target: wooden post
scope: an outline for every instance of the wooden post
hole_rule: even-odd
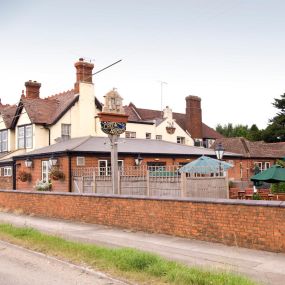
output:
[[[229,199],[229,185],[228,172],[226,172],[225,180],[226,186],[226,198]]]
[[[181,175],[181,197],[185,197],[186,195],[186,173],[183,172]]]
[[[96,193],[96,174],[94,170],[93,175],[93,192]]]
[[[120,170],[118,170],[118,175],[117,176],[118,180],[117,184],[118,182],[118,193],[120,196],[121,192],[121,181]]]
[[[146,196],[148,196],[149,198],[150,194],[150,183],[149,170],[147,170],[146,173],[146,178],[147,190],[146,188],[147,192],[146,190]]]

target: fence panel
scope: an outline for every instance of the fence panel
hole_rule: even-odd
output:
[[[133,167],[124,167],[119,170],[119,193],[123,195],[141,195],[161,197],[197,197],[220,198],[227,198],[228,185],[226,177],[200,177],[181,175],[178,171],[179,166],[160,166],[158,167],[137,166]],[[86,193],[112,194],[112,182],[111,169],[102,167],[94,167],[90,168],[78,168],[73,170],[73,192]]]

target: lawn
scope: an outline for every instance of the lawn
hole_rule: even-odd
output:
[[[41,233],[35,229],[29,228],[20,228],[7,224],[0,224],[0,239],[40,252],[66,260],[102,271],[115,277],[123,279],[140,284],[157,284],[202,285],[251,285],[258,284],[244,277],[225,272],[221,272],[207,271],[196,268],[191,268],[176,262],[170,261],[162,258],[156,255],[128,248],[112,249],[92,244],[85,244],[76,242],[68,241],[62,238]]]

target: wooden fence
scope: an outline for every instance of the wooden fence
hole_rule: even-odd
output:
[[[228,198],[228,180],[226,176],[217,174],[212,174],[208,176],[190,175],[184,173],[180,174],[178,171],[178,166],[151,167],[141,166],[139,167],[128,167],[119,170],[118,180],[119,190],[119,194],[124,195],[137,195],[157,197],[196,197],[219,198]],[[91,167],[93,168],[78,168],[74,169],[72,174],[73,178],[73,192],[82,193],[112,194],[112,181],[111,170],[108,168]]]

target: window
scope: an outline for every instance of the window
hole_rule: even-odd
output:
[[[71,138],[71,124],[61,124],[61,136],[63,140],[67,140]]]
[[[126,131],[125,133],[125,137],[128,138],[136,138],[136,132],[134,132]]]
[[[155,171],[159,169],[160,170],[162,170],[166,165],[166,163],[164,162],[147,162],[147,167],[149,171]]]
[[[260,171],[266,170],[266,169],[270,168],[270,162],[255,162],[254,164],[258,166]]]
[[[8,130],[4,130],[0,131],[0,152],[3,152],[8,151]]]
[[[47,182],[48,182],[49,178],[49,161],[42,161],[42,181]]]
[[[33,134],[32,125],[27,125],[23,126],[19,126],[18,129],[18,147],[19,149],[24,148],[32,148],[33,144],[32,140],[33,138]]]
[[[146,139],[151,139],[151,133],[146,133]]]
[[[194,142],[194,146],[200,146],[198,147],[203,146],[203,142],[201,140],[197,139],[195,139]]]
[[[177,143],[181,144],[185,144],[185,137],[183,137],[177,136]]]
[[[77,161],[76,159],[77,163],[76,162],[77,166],[85,166],[85,157],[77,157]]]
[[[99,171],[99,175],[102,176],[110,176],[111,174],[111,161],[109,160],[100,160],[98,161]],[[124,165],[124,161],[122,160],[118,160],[118,167],[119,169],[123,169]]]
[[[156,135],[156,140],[162,140],[162,135]]]
[[[12,167],[10,166],[6,166],[8,167],[3,167],[3,175],[6,176],[12,176]]]

